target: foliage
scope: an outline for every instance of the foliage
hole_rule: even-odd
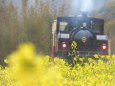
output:
[[[51,32],[51,27],[53,19],[52,15],[50,11],[51,11],[48,4],[44,3],[39,8],[35,7],[27,8],[27,0],[22,0],[24,1],[23,2],[22,14],[21,13],[19,14],[17,7],[15,7],[11,0],[9,4],[5,4],[5,1],[3,0],[4,1],[0,1],[0,34],[0,64],[4,65],[3,64],[3,61],[6,57],[9,54],[14,50],[15,50],[20,43],[29,42],[27,41],[34,43],[37,48],[37,52],[40,53],[42,53],[50,55],[51,47],[51,39],[52,37]]]
[[[33,6],[28,7],[28,0],[22,0],[22,10],[21,10],[13,4],[12,0],[9,0],[9,2],[11,2],[6,4],[7,0],[0,0],[0,37],[0,64],[4,65],[3,64],[3,61],[6,57],[9,54],[19,46],[16,45],[20,45],[18,44],[26,42],[31,42],[36,46],[38,54],[39,53],[46,54],[50,55],[51,54],[52,36],[52,24],[53,20],[57,18],[57,16],[64,16],[69,15],[71,10],[69,9],[70,5],[69,0],[67,1],[64,0],[63,2],[58,0],[35,0],[35,5]]]
[[[115,1],[112,1],[108,3],[104,3],[106,4],[101,8],[100,7],[99,13],[106,17],[113,18],[115,18]]]
[[[3,64],[3,59],[5,59],[7,55],[11,53],[12,51],[16,49],[18,44],[26,42],[33,42],[37,49],[38,54],[39,53],[47,54],[49,55],[51,54],[52,36],[52,21],[58,17],[63,16],[75,15],[80,13],[80,7],[82,3],[80,1],[73,0],[72,0],[70,4],[70,0],[44,0],[35,0],[36,2],[34,6],[28,7],[28,0],[22,0],[22,11],[21,9],[19,13],[19,8],[14,6],[14,5],[11,0],[9,4],[7,3],[8,4],[4,3],[8,0],[0,0],[0,40],[0,64]],[[113,19],[114,18],[114,1],[112,2],[107,2],[102,8],[101,7],[97,13],[93,12],[93,13],[99,17],[103,18],[106,20],[110,20],[109,18]],[[106,31],[104,32],[108,32],[108,30],[111,26],[109,27],[110,24],[114,25],[114,22],[109,21],[111,24],[106,23],[107,29],[105,26]],[[96,5],[102,1],[95,1],[93,0]],[[113,28],[115,27],[113,27],[110,32],[110,33],[114,33]],[[112,50],[114,53],[115,49],[114,47],[112,47]],[[114,46],[114,42],[113,40],[111,45]],[[113,34],[109,37],[114,38]],[[76,6],[74,2],[74,1],[76,2]],[[97,5],[96,7],[98,7]],[[113,21],[115,20],[111,20]],[[92,15],[92,12],[91,13]],[[97,15],[98,14],[100,15]]]
[[[98,60],[98,63],[94,62],[96,61],[90,58],[89,61],[89,63],[84,63],[84,66],[81,66],[81,64],[77,64],[73,67],[70,66],[62,59],[55,58],[54,60],[55,64],[48,59],[50,58],[49,56],[37,55],[35,52],[35,48],[31,43],[27,43],[25,44],[21,44],[18,48],[18,50],[17,50],[10,55],[8,57],[5,61],[8,65],[9,66],[4,69],[0,69],[0,86],[48,86],[71,86],[114,86],[115,82],[115,55],[112,55],[111,61],[109,61],[106,63],[105,64],[102,60]],[[110,58],[102,56],[102,58]],[[96,58],[99,56],[95,55]]]

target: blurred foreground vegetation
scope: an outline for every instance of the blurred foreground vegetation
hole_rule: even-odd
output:
[[[115,84],[115,55],[112,55],[112,59],[110,56],[102,56],[100,57],[102,58],[97,61],[93,60],[92,58],[88,58],[88,62],[84,62],[82,57],[78,59],[82,62],[74,64],[74,67],[72,67],[66,62],[62,59],[55,58],[54,60],[54,64],[53,62],[49,60],[51,58],[49,56],[45,56],[36,54],[35,51],[35,47],[30,43],[26,43],[28,44],[21,44],[16,51],[9,55],[7,59],[5,60],[4,60],[8,65],[9,66],[4,68],[6,69],[1,69],[3,67],[0,67],[0,82],[0,86],[114,86]],[[104,58],[108,59],[109,60],[105,63],[103,60],[100,60]],[[98,55],[95,55],[95,58],[98,58]],[[75,58],[74,61],[76,61]]]
[[[51,54],[52,36],[52,23],[55,18],[56,20],[56,17],[61,16],[75,15],[80,13],[80,4],[77,5],[76,10],[73,10],[72,5],[70,0],[48,0],[36,0],[36,2],[34,6],[28,7],[28,0],[22,0],[22,9],[20,13],[18,11],[18,7],[14,6],[14,5],[12,2],[12,0],[10,0],[10,3],[8,4],[5,3],[6,0],[0,0],[0,64],[3,64],[3,59],[14,50],[15,50],[20,43],[28,42],[28,41],[33,43],[36,46],[37,50],[38,53],[50,55]],[[113,2],[106,2],[100,9],[96,10],[93,11],[95,12],[90,12],[90,15],[95,17],[99,17],[105,19],[105,33],[107,33],[111,39],[115,39],[115,1],[113,0],[111,1]],[[115,40],[112,40],[111,44],[112,48],[112,52],[115,53]],[[98,0],[97,2],[99,3]]]

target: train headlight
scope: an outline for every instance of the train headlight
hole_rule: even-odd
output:
[[[62,48],[65,48],[63,49],[67,48],[67,46],[66,42],[62,42]]]
[[[101,48],[102,51],[106,51],[107,49],[107,44],[103,44],[102,43]]]

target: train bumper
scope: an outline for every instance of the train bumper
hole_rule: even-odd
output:
[[[73,56],[76,55],[74,56],[79,55],[81,57],[88,56],[86,57],[91,57],[95,55],[95,54],[102,55],[108,55],[108,52],[104,52],[96,51],[76,51],[76,53],[72,53],[72,51],[66,50],[67,51],[60,50],[59,52],[58,50],[58,55],[61,56],[69,56],[69,53],[73,55]]]

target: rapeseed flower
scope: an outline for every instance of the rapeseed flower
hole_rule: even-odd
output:
[[[101,56],[102,60],[105,56],[103,55]]]
[[[76,61],[77,61],[77,58],[75,56],[73,60]]]
[[[88,58],[88,61],[90,62],[83,62],[84,58],[80,58],[78,59],[85,65],[81,65],[81,63],[77,63],[76,59],[77,60],[78,58],[75,57],[74,59],[76,62],[75,61],[74,67],[71,67],[67,62],[62,59],[56,58],[54,59],[54,63],[50,61],[49,60],[50,56],[39,55],[35,53],[35,47],[30,43],[26,43],[28,44],[21,44],[21,46],[14,52],[10,55],[8,57],[6,61],[5,60],[6,64],[8,61],[8,67],[4,67],[6,68],[4,70],[0,65],[0,86],[114,86],[115,82],[115,72],[114,74],[115,68],[115,55],[112,55],[112,60],[106,63],[104,63],[104,61],[100,59],[98,60],[93,60],[92,58]],[[96,55],[95,55],[96,58],[100,57]],[[105,55],[105,57],[110,59],[110,57],[106,57]]]
[[[6,60],[5,58],[4,61],[7,65],[8,61],[7,58]]]
[[[92,58],[88,58],[88,61],[91,62],[92,62],[93,59]]]
[[[79,58],[79,61],[83,62],[84,58]]]
[[[99,58],[99,57],[96,53],[94,56],[95,58]]]
[[[111,59],[110,58],[110,56],[106,56],[107,60]]]
[[[115,60],[115,55],[112,55],[112,59]]]

